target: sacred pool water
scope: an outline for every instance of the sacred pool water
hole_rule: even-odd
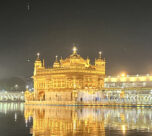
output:
[[[135,136],[139,135],[144,136],[148,136],[152,135],[152,108],[134,108],[106,107],[92,107],[86,106],[82,107],[74,106],[27,106],[22,103],[0,103],[0,136],[31,136],[29,135],[38,136],[82,136],[80,135],[87,136],[118,136],[122,135],[129,136]]]

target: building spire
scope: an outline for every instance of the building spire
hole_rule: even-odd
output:
[[[99,59],[101,59],[102,52],[100,50],[99,53]]]
[[[73,54],[77,54],[77,49],[75,45],[73,48]]]
[[[37,60],[41,59],[40,58],[40,53],[38,51],[37,56]]]
[[[55,59],[56,57],[56,62],[58,62],[58,56],[56,54]]]
[[[57,68],[60,67],[60,63],[58,61],[58,56],[56,55],[55,57],[55,61],[53,65],[53,68]]]

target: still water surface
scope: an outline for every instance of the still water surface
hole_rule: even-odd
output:
[[[31,136],[29,135],[38,136],[82,136],[119,136],[123,135],[128,136],[152,136],[152,108],[124,108],[102,107],[76,107],[68,106],[70,107],[60,106],[31,106],[26,106],[22,103],[0,103],[0,136]]]

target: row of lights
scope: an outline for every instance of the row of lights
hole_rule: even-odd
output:
[[[122,73],[116,77],[126,77],[133,76],[135,75],[128,75],[125,73]],[[146,74],[146,76],[150,76],[150,74]],[[140,75],[138,74],[136,75],[135,76],[137,77]],[[110,78],[112,76],[107,76]],[[143,75],[142,74],[142,76],[143,76]]]

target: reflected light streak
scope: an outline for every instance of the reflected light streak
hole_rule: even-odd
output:
[[[121,129],[124,135],[126,132],[126,128],[124,124],[123,126],[122,124]]]

